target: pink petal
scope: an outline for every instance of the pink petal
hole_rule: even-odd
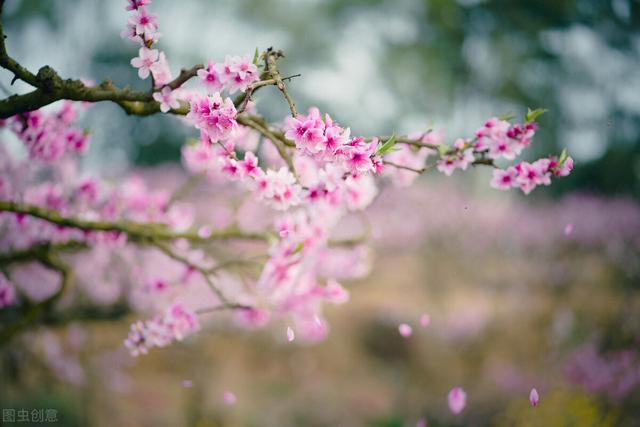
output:
[[[537,406],[539,399],[539,395],[536,389],[537,388],[532,388],[529,396],[529,400],[532,406],[535,407]]]
[[[565,236],[568,236],[572,234],[574,229],[574,227],[573,223],[569,223],[565,226],[564,231]]]
[[[459,414],[464,408],[466,404],[466,394],[463,389],[459,387],[455,387],[449,392],[448,397],[448,405],[452,413]]]
[[[295,337],[295,334],[292,328],[288,326],[287,329],[286,333],[287,337],[287,340],[290,342],[294,341]]]
[[[191,380],[183,380],[181,383],[182,387],[185,388],[191,388],[193,385],[193,381]]]
[[[237,398],[235,394],[228,390],[223,392],[223,400],[226,405],[233,405],[237,402]]]
[[[402,324],[400,325],[399,325],[398,329],[401,336],[406,338],[411,336],[412,334],[412,327],[406,324]]]
[[[425,313],[426,314],[422,314],[420,318],[420,324],[423,328],[427,327],[430,323],[430,317],[429,315]]]

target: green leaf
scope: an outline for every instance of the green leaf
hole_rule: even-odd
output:
[[[253,64],[256,65],[258,64],[258,61],[260,56],[259,49],[256,47],[253,58]]]
[[[301,252],[304,248],[304,242],[300,242],[296,247],[293,252],[292,255],[295,255]]]
[[[507,113],[497,117],[499,120],[508,121],[514,118],[515,116],[510,112]]]
[[[386,154],[390,152],[396,143],[397,142],[395,134],[393,134],[383,145],[379,147],[376,154],[380,156],[384,156]]]
[[[532,110],[529,108],[526,115],[525,116],[526,123],[530,123],[536,121],[537,118],[548,111],[547,109],[542,108],[538,108],[534,110]]]
[[[450,149],[447,145],[443,144],[439,145],[438,146],[438,150],[440,157],[442,157],[446,155],[450,150]]]
[[[565,148],[562,152],[558,160],[558,164],[561,165],[565,162],[568,156],[567,149]]]

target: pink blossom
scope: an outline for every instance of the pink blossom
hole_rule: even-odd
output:
[[[180,104],[177,98],[178,91],[173,90],[168,86],[164,86],[160,92],[156,92],[153,94],[153,98],[160,103],[160,109],[163,113],[167,113],[171,109],[176,109],[180,107]]]
[[[518,172],[517,182],[524,193],[528,194],[538,185],[550,185],[549,159],[540,159],[532,163],[522,162],[515,167]]]
[[[466,405],[466,394],[464,390],[459,387],[454,387],[448,394],[448,404],[450,411],[454,414],[459,414],[463,410]]]
[[[127,0],[128,5],[127,3],[126,10],[129,11],[136,10],[140,7],[148,5],[150,5],[152,0]]]
[[[248,86],[259,78],[256,65],[252,63],[250,56],[246,55],[242,57],[238,56],[231,56],[227,55],[223,64],[221,78],[222,78],[230,93],[232,94],[239,90],[244,92]]]
[[[246,152],[243,160],[239,162],[239,167],[240,173],[239,171],[241,177],[252,177],[258,173],[258,160],[253,152],[249,151],[250,152]]]
[[[260,328],[265,326],[269,323],[270,319],[270,314],[267,310],[259,308],[254,308],[239,310],[236,315],[238,320],[243,326],[247,327],[256,328]]]
[[[195,96],[191,102],[191,108],[187,118],[192,121],[197,128],[202,130],[208,138],[214,141],[227,139],[237,127],[236,117],[237,112],[232,100],[229,98],[223,98],[217,92],[209,96]]]
[[[217,159],[218,158],[211,146],[199,143],[197,144],[187,145],[183,145],[181,150],[183,162],[188,171],[194,173],[201,173],[213,170],[218,167]]]
[[[294,341],[295,339],[295,334],[293,330],[290,326],[287,326],[286,333],[287,341],[290,342]]]
[[[564,234],[565,236],[569,236],[573,233],[574,227],[573,223],[569,223],[565,226],[564,230]]]
[[[357,137],[352,139],[345,145],[338,150],[337,150],[342,162],[343,167],[354,175],[358,175],[370,172],[375,172],[375,168],[372,159],[375,153],[376,148],[376,144],[370,144],[365,142],[363,138]]]
[[[349,299],[349,292],[344,289],[336,280],[330,279],[327,283],[327,285],[324,289],[323,293],[325,298],[330,302],[337,304],[341,304],[347,302]]]
[[[13,285],[9,282],[4,274],[0,272],[0,308],[3,308],[12,305],[16,303],[16,294]]]
[[[138,68],[138,74],[140,78],[145,79],[150,75],[152,65],[158,60],[159,54],[158,50],[154,49],[150,49],[146,47],[141,47],[139,50],[139,56],[131,59],[131,64],[133,67]]]
[[[258,196],[262,199],[267,201],[274,208],[280,210],[285,210],[300,203],[300,197],[301,189],[292,173],[286,167],[282,167],[277,172],[270,169],[266,173],[259,173],[255,174]]]
[[[226,85],[222,81],[220,76],[221,70],[221,66],[211,61],[210,60],[208,64],[205,68],[198,70],[197,75],[200,79],[202,83],[206,88],[209,93],[213,93],[222,91]]]
[[[294,141],[298,149],[310,154],[315,154],[319,152],[321,148],[319,145],[324,139],[324,131],[325,125],[320,116],[318,108],[311,108],[307,116],[300,114],[296,117],[288,117],[285,121],[284,129],[286,137]]]
[[[155,32],[157,28],[156,22],[157,20],[156,16],[152,14],[148,14],[147,10],[139,5],[137,9],[137,13],[128,21],[132,24],[135,25],[136,33],[140,35],[140,34],[151,33]]]
[[[179,303],[171,305],[162,316],[157,316],[145,322],[138,321],[132,325],[128,337],[125,341],[125,345],[133,356],[137,356],[141,354],[146,354],[151,347],[165,347],[175,340],[181,341],[185,337],[199,330],[200,326],[197,316],[183,305]]]
[[[181,386],[184,388],[189,388],[193,387],[193,381],[191,380],[184,380],[181,382]]]
[[[472,147],[468,148],[464,148],[468,145],[464,139],[457,139],[454,144],[454,148],[452,152],[443,155],[437,163],[437,169],[446,175],[451,176],[455,169],[459,169],[466,170],[469,165],[475,160]]]
[[[421,327],[426,328],[430,323],[430,316],[427,314],[425,313],[420,316],[420,323]]]
[[[516,181],[518,174],[517,170],[513,167],[511,167],[505,170],[499,169],[493,169],[493,177],[490,183],[491,187],[502,190],[507,190],[513,187],[518,187],[519,185],[517,181]]]
[[[563,177],[569,175],[572,170],[574,166],[574,161],[572,157],[568,156],[560,167],[555,170],[554,173],[556,176]]]
[[[225,390],[223,394],[223,401],[225,404],[230,406],[235,404],[237,402],[237,398],[235,394],[229,390]]]
[[[412,328],[410,325],[403,323],[404,324],[400,324],[398,328],[399,332],[402,337],[407,338],[411,336],[413,331],[412,332]]]
[[[161,51],[158,56],[158,60],[150,65],[150,70],[153,76],[155,87],[161,87],[169,83],[172,79],[172,75],[164,52]]]
[[[535,407],[536,407],[539,401],[539,395],[536,389],[537,388],[532,388],[530,393],[529,396],[529,400],[532,406]]]

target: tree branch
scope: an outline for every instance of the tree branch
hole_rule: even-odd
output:
[[[205,243],[210,241],[231,239],[258,240],[267,241],[268,233],[248,233],[233,227],[213,232],[210,237],[202,238],[195,232],[172,232],[165,224],[153,223],[140,223],[124,221],[119,222],[97,221],[87,221],[76,218],[64,217],[57,211],[44,208],[35,205],[23,204],[10,201],[0,200],[0,211],[19,213],[35,217],[57,225],[74,228],[86,231],[111,231],[125,233],[131,241],[145,243],[151,240],[173,240],[183,238],[195,242]]]

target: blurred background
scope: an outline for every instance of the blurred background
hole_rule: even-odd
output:
[[[315,346],[287,345],[278,331],[245,332],[223,322],[185,343],[133,360],[120,347],[131,317],[117,322],[95,321],[36,331],[26,338],[44,345],[3,349],[1,407],[58,407],[65,425],[340,426],[412,426],[422,418],[431,426],[640,426],[640,2],[636,0],[350,0],[199,0],[185,1],[153,0],[163,36],[160,41],[175,75],[181,67],[274,46],[287,54],[280,67],[285,75],[302,73],[288,86],[301,111],[314,104],[359,135],[406,133],[434,126],[444,128],[449,139],[472,134],[488,117],[510,113],[521,118],[527,107],[548,107],[529,155],[533,158],[567,149],[577,162],[572,175],[525,197],[488,189],[489,170],[479,170],[449,180],[427,174],[410,189],[385,188],[368,215],[375,231],[371,276],[351,285],[351,302],[326,313],[333,330],[327,340]],[[98,81],[109,76],[118,86],[146,87],[129,63],[137,48],[119,37],[127,19],[123,1],[7,0],[3,20],[10,54],[32,70],[50,64],[64,77],[81,77]],[[94,104],[83,119],[94,138],[85,166],[113,178],[130,169],[168,168],[180,158],[180,147],[193,132],[169,117],[129,118],[115,105]],[[273,121],[283,119],[288,110],[275,91],[265,90],[258,95],[258,110]],[[462,415],[452,416],[446,406],[446,394],[455,385],[466,389],[469,403]],[[1,86],[14,93],[28,89],[18,83],[11,87],[9,74],[0,70]],[[533,385],[541,392],[540,405],[533,410],[526,399]],[[412,324],[415,333],[407,340],[398,335],[398,323]],[[431,324],[422,329],[417,321],[422,313],[430,314]],[[237,403],[226,405],[223,391],[235,392]]]

